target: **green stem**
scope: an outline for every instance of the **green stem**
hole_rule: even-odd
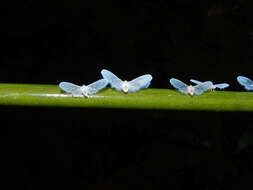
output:
[[[107,87],[107,88],[94,95],[89,98],[73,97],[69,94],[62,92],[60,88],[56,85],[26,84],[0,84],[0,105],[10,106],[11,105],[18,106],[16,105],[25,106],[43,106],[66,107],[102,108],[140,109],[174,110],[194,110],[217,111],[253,111],[253,93],[247,92],[235,92],[223,91],[207,92],[199,96],[191,96],[182,94],[176,90],[162,89],[155,89],[151,88],[142,90],[136,93],[130,93],[126,94]]]

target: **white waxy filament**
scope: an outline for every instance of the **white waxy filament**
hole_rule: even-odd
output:
[[[82,92],[84,96],[88,97],[88,93],[87,95],[88,90],[88,86],[84,85],[82,85],[81,88]]]
[[[194,92],[194,88],[191,84],[190,86],[188,86],[187,90],[190,95],[193,96]]]
[[[129,83],[127,81],[123,81],[122,86],[123,92],[127,93],[129,89]]]

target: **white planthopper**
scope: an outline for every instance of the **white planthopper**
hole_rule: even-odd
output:
[[[173,87],[177,89],[182,93],[185,94],[190,94],[191,96],[195,95],[193,94],[200,95],[209,90],[212,85],[212,83],[210,81],[204,82],[198,85],[192,86],[193,85],[188,85],[177,79],[173,78],[169,80],[171,81],[170,82]]]
[[[242,76],[238,76],[237,78],[237,82],[238,81],[240,85],[244,86],[245,89],[251,91],[253,90],[253,81],[250,79],[246,77]]]
[[[153,77],[149,74],[146,74],[136,78],[130,81],[123,81],[114,74],[111,72],[105,69],[104,68],[101,72],[103,78],[107,80],[112,88],[114,88],[118,91],[122,91],[121,90],[126,93],[129,92],[136,92],[144,88],[148,88],[151,82],[152,78]]]
[[[101,79],[97,81],[90,84],[86,86],[86,85],[79,86],[69,82],[61,82],[59,85],[60,88],[64,91],[73,95],[71,96],[78,97],[89,97],[89,95],[95,94],[99,91],[107,86],[108,82],[106,79]]]

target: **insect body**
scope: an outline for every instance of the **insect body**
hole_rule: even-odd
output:
[[[238,81],[240,85],[244,86],[245,89],[251,91],[253,90],[253,81],[250,79],[246,77],[242,76],[238,76],[237,78],[237,82]]]
[[[61,82],[59,85],[60,88],[64,91],[68,93],[70,93],[74,96],[79,97],[81,96],[88,97],[90,96],[88,95],[95,94],[102,89],[105,88],[108,83],[109,82],[105,79],[101,79],[97,81],[86,86],[86,85],[79,86],[72,83],[66,82]]]
[[[146,88],[150,85],[152,78],[153,77],[149,74],[143,75],[134,79],[130,81],[123,81],[111,72],[105,69],[104,68],[101,72],[103,78],[107,80],[112,88],[114,88],[118,91],[122,91],[121,90],[126,93],[129,92],[136,92],[141,89]]]
[[[200,84],[194,86],[190,85],[187,85],[181,81],[177,79],[173,78],[169,80],[171,81],[170,82],[173,87],[177,89],[182,93],[186,94],[190,94],[192,97],[195,93],[196,95],[200,95],[206,91],[208,91],[212,85],[212,83],[210,81],[204,82]]]
[[[211,91],[217,88],[222,89],[229,87],[229,84],[225,83],[217,84],[214,85],[211,81],[207,81],[207,82],[211,82],[212,85],[211,86],[209,90],[211,90]],[[191,79],[190,81],[198,85],[204,83],[199,81],[198,80]]]

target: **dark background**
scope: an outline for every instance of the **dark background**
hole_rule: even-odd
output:
[[[7,1],[2,4],[1,41],[2,56],[0,76],[1,82],[30,83],[48,83],[57,84],[63,80],[86,84],[101,77],[99,72],[105,68],[114,72],[123,79],[131,79],[144,73],[149,73],[153,75],[152,88],[169,88],[168,81],[172,76],[188,82],[193,77],[200,80],[212,80],[218,82],[227,82],[231,84],[231,89],[237,89],[236,78],[239,75],[251,76],[252,27],[252,0],[218,0],[214,1],[198,0],[159,1],[155,2],[149,1],[93,1],[89,2],[83,1]]]
[[[211,80],[218,83],[227,81],[231,86],[229,90],[243,90],[236,81],[238,74],[252,78],[253,0],[219,0],[213,1],[203,0],[147,1],[75,1],[59,0],[57,1],[6,1],[1,3],[1,27],[0,36],[1,58],[0,81],[11,83],[38,83],[57,84],[63,80],[79,84],[87,84],[101,78],[100,70],[109,69],[123,79],[129,80],[142,74],[149,73],[153,75],[151,88],[170,88],[169,78],[174,77],[189,83],[190,78],[201,80]],[[191,187],[198,189],[244,189],[252,187],[253,172],[252,167],[252,148],[251,135],[252,113],[168,112],[156,111],[63,109],[55,108],[11,108],[1,107],[1,114],[3,171],[7,184],[30,189],[61,188],[80,189],[92,184],[140,184],[146,188],[157,188],[160,184],[175,189],[185,189]]]

